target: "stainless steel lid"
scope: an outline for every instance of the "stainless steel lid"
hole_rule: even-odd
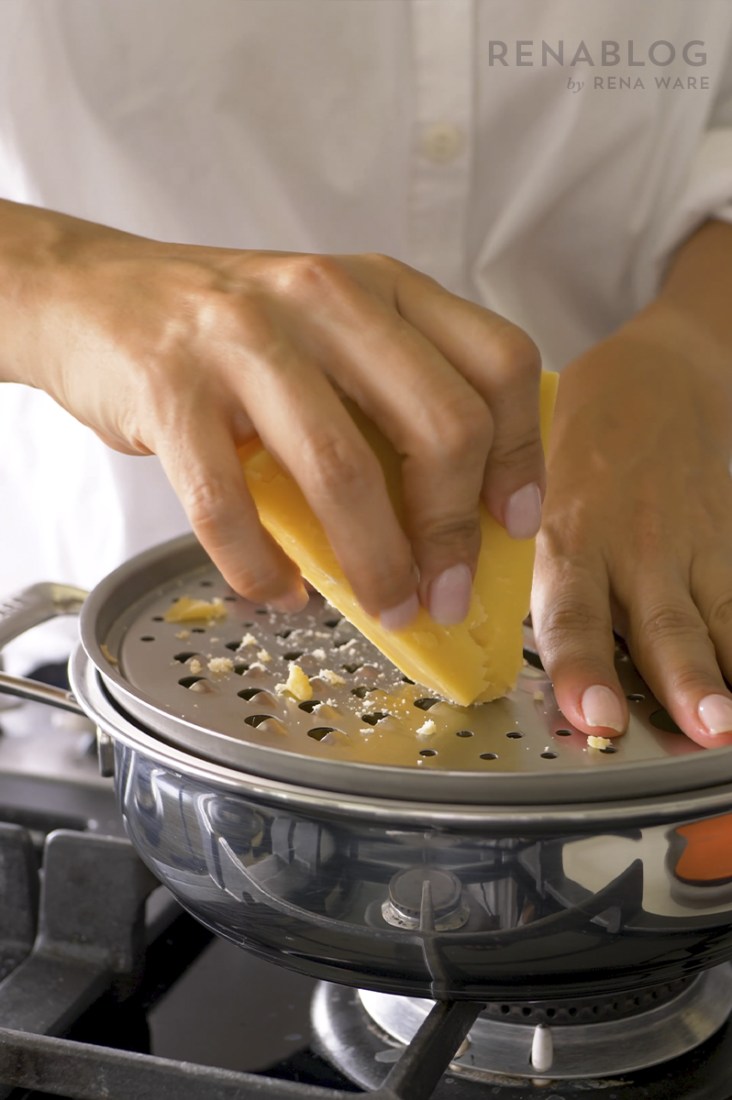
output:
[[[186,536],[142,554],[107,577],[86,600],[81,617],[82,644],[116,703],[155,735],[198,756],[249,773],[343,793],[438,803],[517,805],[614,801],[710,787],[732,780],[732,749],[702,750],[677,731],[621,649],[616,654],[618,673],[629,700],[631,720],[627,734],[606,749],[589,748],[586,736],[569,724],[557,707],[549,680],[530,652],[515,692],[493,703],[462,707],[438,699],[420,685],[409,682],[370,643],[317,595],[300,615],[275,614],[232,593],[194,538]],[[222,603],[226,617],[169,623],[165,615],[184,596]],[[305,700],[283,687],[294,664],[308,676],[312,697]]]

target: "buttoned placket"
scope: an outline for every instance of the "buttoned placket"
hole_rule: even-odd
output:
[[[412,140],[408,240],[411,265],[430,274],[455,293],[468,293],[468,275],[466,265],[466,217],[471,181],[475,79],[475,0],[412,0],[410,9],[412,44],[413,95],[414,111]]]

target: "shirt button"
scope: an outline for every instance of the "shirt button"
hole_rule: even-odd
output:
[[[422,135],[421,146],[423,154],[434,163],[446,163],[452,161],[462,152],[464,145],[464,134],[457,126],[447,123],[435,123],[424,130]]]

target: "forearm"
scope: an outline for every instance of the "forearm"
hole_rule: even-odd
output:
[[[714,379],[732,397],[732,225],[716,220],[705,223],[679,247],[672,260],[663,284],[655,300],[622,328],[617,336],[646,339],[676,355],[682,355],[706,379]]]
[[[0,382],[18,382],[45,389],[49,380],[43,376],[48,357],[43,351],[43,336],[57,320],[57,303],[64,298],[64,287],[85,251],[101,239],[125,239],[128,235],[104,226],[33,206],[0,199],[0,358]]]

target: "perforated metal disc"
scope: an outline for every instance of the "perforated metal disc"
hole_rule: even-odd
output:
[[[439,699],[422,686],[409,681],[369,642],[316,594],[302,614],[275,614],[232,593],[193,537],[184,537],[140,555],[109,576],[86,600],[81,623],[83,645],[117,703],[155,734],[195,754],[247,772],[335,791],[431,802],[518,804],[616,800],[713,786],[732,779],[732,749],[702,750],[677,731],[620,648],[616,654],[617,670],[629,700],[631,719],[627,734],[606,749],[589,748],[586,736],[571,725],[558,709],[549,680],[530,651],[515,692],[493,703],[462,707]],[[182,596],[223,601],[227,617],[171,624],[164,616]],[[308,676],[313,697],[303,700],[283,687],[294,664]]]

